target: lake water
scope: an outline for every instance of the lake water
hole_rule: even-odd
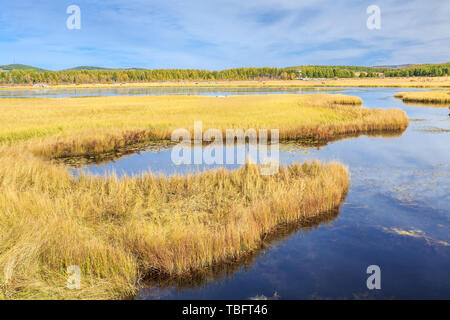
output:
[[[79,97],[106,96],[129,95],[155,95],[178,94],[178,95],[189,94],[212,96],[226,96],[242,94],[260,94],[283,93],[309,93],[340,90],[335,88],[278,88],[274,87],[268,88],[255,88],[233,87],[157,87],[137,88],[121,87],[117,88],[74,88],[52,89],[26,89],[0,90],[0,98],[22,98],[37,97],[56,98]]]
[[[305,228],[291,227],[274,236],[266,248],[236,264],[213,270],[200,278],[173,281],[153,280],[140,289],[137,299],[246,299],[263,295],[269,298],[290,299],[410,299],[427,298],[450,299],[450,122],[449,109],[407,105],[392,96],[397,92],[413,90],[394,88],[338,88],[325,91],[331,93],[339,93],[361,97],[365,107],[389,108],[394,107],[405,110],[411,122],[408,128],[402,135],[394,137],[364,136],[339,140],[319,148],[300,147],[293,144],[280,146],[280,164],[286,164],[311,159],[336,160],[348,166],[351,174],[350,190],[338,213],[313,226]],[[148,171],[161,174],[188,173],[210,169],[215,166],[174,165],[171,160],[171,148],[156,151],[150,150],[123,157],[112,162],[84,167],[74,171],[75,176],[80,173],[103,174],[114,171],[119,175],[133,175]],[[219,95],[263,93],[310,93],[310,90],[291,89],[287,90],[240,89],[230,90],[208,89],[204,92],[193,91],[173,92],[173,88],[166,89],[173,93]],[[381,290],[368,290],[366,268],[371,265],[378,265],[381,270]],[[312,92],[322,92],[321,88]]]

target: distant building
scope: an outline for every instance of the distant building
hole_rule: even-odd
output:
[[[297,74],[296,80],[309,80],[307,76],[306,79],[304,76],[303,78],[302,70],[300,69],[298,69],[296,70]]]

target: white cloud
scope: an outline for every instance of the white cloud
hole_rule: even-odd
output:
[[[7,64],[13,55],[21,62],[56,68],[67,67],[77,64],[98,64],[112,66],[181,67],[217,69],[238,66],[280,66],[306,64],[377,64],[435,62],[448,61],[450,46],[450,3],[436,0],[393,1],[389,0],[377,1],[373,3],[348,0],[337,3],[332,1],[252,0],[151,1],[143,0],[77,1],[82,10],[82,30],[78,33],[65,30],[65,3],[58,0],[39,2],[24,0],[17,4],[12,2],[5,5],[0,15],[0,61]],[[372,3],[381,7],[382,29],[370,31],[366,27],[366,7]]]

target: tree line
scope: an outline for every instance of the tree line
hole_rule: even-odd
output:
[[[9,72],[0,72],[0,83],[5,84],[34,84],[38,83],[57,84],[75,84],[108,83],[143,82],[156,81],[183,81],[226,80],[292,80],[300,77],[319,78],[345,78],[354,77],[354,71],[331,67],[302,67],[300,68],[237,68],[218,71],[214,71],[190,69],[166,69],[144,70],[116,70],[112,71],[98,70],[45,71],[41,72],[30,70],[13,70]]]
[[[387,71],[383,74],[387,77],[405,77],[422,76],[426,77],[447,76],[450,74],[450,63],[434,65],[429,64],[417,66],[413,66],[406,68],[390,70]]]
[[[165,69],[143,70],[76,70],[54,71],[20,70],[0,71],[0,84],[34,84],[38,83],[57,84],[83,84],[106,83],[146,82],[155,81],[194,81],[217,80],[291,80],[301,78],[352,78],[357,76],[362,77],[377,77],[440,76],[449,74],[450,63],[438,65],[421,65],[398,69],[350,66],[303,66],[283,68],[236,68],[219,71],[215,71],[192,69]]]

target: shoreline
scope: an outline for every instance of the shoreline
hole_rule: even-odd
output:
[[[206,87],[229,87],[252,88],[267,88],[286,87],[293,88],[334,87],[381,87],[404,88],[450,88],[450,77],[410,77],[406,78],[378,78],[362,79],[358,78],[326,79],[296,80],[245,80],[237,81],[233,80],[227,81],[160,81],[151,82],[98,84],[69,84],[49,85],[46,87],[36,87],[29,85],[0,85],[0,90],[35,90],[58,89],[66,89],[113,88],[131,88],[176,87],[195,88]]]

